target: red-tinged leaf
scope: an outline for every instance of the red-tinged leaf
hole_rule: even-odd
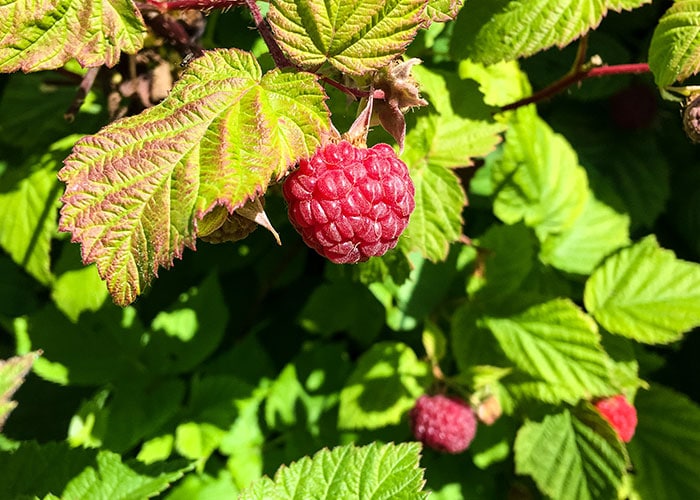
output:
[[[58,68],[74,57],[83,67],[107,65],[111,67],[119,61],[121,51],[133,54],[142,47],[146,29],[141,15],[132,0],[2,0],[0,4],[0,72],[13,72],[19,70],[26,72]]]
[[[313,75],[301,72],[289,73],[274,70],[264,75],[253,56],[238,49],[210,51],[192,63],[166,100],[138,115],[117,121],[77,143],[58,176],[67,184],[59,229],[73,233],[73,241],[81,242],[83,261],[95,263],[115,302],[122,306],[131,303],[161,267],[170,267],[175,257],[180,258],[185,247],[195,248],[198,221],[217,205],[224,205],[230,213],[264,192],[271,180],[278,180],[302,157],[310,155],[318,145],[320,136],[330,128],[329,114],[324,102],[325,94]]]

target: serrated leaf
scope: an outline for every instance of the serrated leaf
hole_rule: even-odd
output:
[[[26,72],[58,68],[74,57],[84,67],[105,65],[111,67],[118,63],[121,52],[134,53],[142,47],[146,32],[142,16],[131,0],[52,0],[41,2],[26,0],[3,0],[0,5],[0,72],[12,72],[20,70]]]
[[[0,246],[11,255],[13,260],[41,283],[49,284],[53,279],[50,267],[51,261],[50,255],[51,239],[57,229],[58,204],[61,187],[56,178],[56,172],[62,157],[75,140],[69,137],[53,146],[51,151],[38,158],[29,159],[19,170],[7,170],[0,181],[0,217],[4,223],[0,227]]]
[[[413,70],[422,92],[430,101],[430,107],[416,114],[416,123],[408,134],[406,142],[406,150],[402,156],[407,162],[416,162],[418,158],[423,158],[433,164],[449,168],[469,166],[473,163],[473,158],[485,156],[496,148],[501,141],[500,133],[505,130],[505,126],[493,119],[493,109],[484,103],[484,96],[479,89],[478,84],[470,79],[461,79],[452,74],[417,66]],[[454,99],[449,96],[459,95],[460,99]]]
[[[115,302],[121,306],[131,303],[162,266],[171,267],[174,258],[180,258],[185,247],[194,248],[197,221],[216,205],[224,205],[231,212],[265,191],[270,181],[282,177],[300,157],[310,155],[318,145],[320,136],[329,126],[328,112],[324,104],[325,94],[313,75],[305,73],[285,73],[275,69],[263,76],[257,62],[251,54],[236,49],[212,51],[192,62],[164,102],[137,115],[114,122],[95,135],[83,139],[74,148],[59,176],[67,185],[61,216],[60,230],[72,232],[72,239],[81,243],[83,261],[95,263]]]
[[[700,264],[679,260],[672,251],[663,249],[658,244],[654,236],[649,236],[632,246],[622,250],[605,260],[587,281],[584,293],[584,302],[587,310],[609,331],[644,343],[657,344],[669,343],[680,338],[684,332],[700,325]]]
[[[625,214],[620,214],[604,203],[598,200],[591,191],[583,211],[570,227],[561,233],[548,236],[543,242],[539,258],[544,262],[564,271],[585,275],[589,275],[602,259],[614,251],[629,244],[629,216]]]
[[[399,247],[407,253],[416,250],[432,261],[444,260],[448,255],[450,243],[458,240],[462,234],[462,210],[466,203],[466,195],[459,179],[452,171],[443,167],[424,162],[420,164],[409,165],[411,176],[415,186],[415,198],[416,206],[407,226],[399,241]]]
[[[422,492],[423,484],[423,470],[419,468],[421,446],[417,443],[383,444],[374,443],[363,447],[348,445],[318,452],[312,457],[305,457],[289,466],[283,466],[276,472],[274,480],[265,477],[241,493],[239,500],[266,499],[279,499],[300,500],[309,498],[322,499],[370,499],[417,499],[426,498],[427,494]]]
[[[415,36],[422,22],[425,0],[374,0],[359,2],[336,0],[330,3],[319,0],[272,0],[268,19],[280,47],[295,64],[305,69],[315,70],[326,62],[345,74],[360,75],[380,69],[400,55]]]
[[[563,401],[574,403],[580,399],[589,399],[593,396],[610,394],[615,390],[609,379],[608,368],[608,359],[601,346],[595,322],[568,299],[557,299],[530,307],[522,312],[506,317],[486,316],[483,322],[492,332],[508,357],[521,371],[546,384]]]
[[[36,359],[41,353],[37,351],[21,356],[16,356],[6,360],[0,360],[0,431],[2,431],[3,426],[11,411],[16,407],[17,403],[10,399],[23,382],[26,376]]]
[[[657,85],[661,87],[666,87],[677,81],[682,81],[695,74],[700,70],[700,2],[696,0],[676,0],[664,14],[655,29],[651,41],[649,49],[649,64]]]
[[[348,429],[374,429],[398,423],[405,412],[411,408],[417,398],[423,393],[429,370],[427,363],[418,359],[414,351],[405,344],[396,342],[381,342],[368,349],[358,360],[357,365],[340,394],[340,405],[338,419],[338,427]]]
[[[463,0],[428,0],[425,12],[425,17],[431,22],[446,22],[454,19],[463,5]]]
[[[113,500],[147,498],[154,496],[167,488],[170,484],[183,476],[185,472],[192,468],[189,464],[181,462],[166,464],[161,463],[145,466],[137,462],[129,463],[123,463],[120,456],[112,452],[104,450],[98,453],[95,465],[86,468],[68,483],[61,498],[109,498]]]
[[[553,46],[564,47],[590,30],[596,28],[609,11],[629,10],[651,2],[651,0],[536,0],[525,2],[517,0],[495,0],[488,2],[467,2],[458,15],[455,31],[466,35],[453,38],[451,49],[454,56],[459,59],[470,58],[475,61],[490,64],[529,56]]]
[[[696,473],[700,468],[700,407],[685,396],[662,386],[653,386],[649,391],[639,391],[635,399],[638,417],[638,425],[634,437],[628,446],[635,471],[634,486],[643,498],[662,498],[670,500],[680,500],[700,497],[700,484],[696,479]]]
[[[577,155],[571,146],[561,135],[554,133],[550,127],[530,110],[526,108],[519,112],[519,119],[508,131],[502,159],[493,166],[492,180],[497,189],[493,212],[508,225],[523,220],[527,226],[532,227],[542,241],[548,234],[555,234],[569,228],[583,211],[589,195],[586,171],[579,165]]]
[[[617,498],[617,491],[621,484],[627,459],[624,448],[608,425],[588,406],[582,406],[574,413],[567,410],[557,414],[547,416],[540,422],[528,421],[519,431],[514,445],[516,470],[520,474],[527,474],[533,477],[541,491],[549,497],[565,500],[571,499],[592,500],[600,498]]]

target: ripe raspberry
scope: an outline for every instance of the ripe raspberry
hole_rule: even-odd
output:
[[[393,149],[387,144],[378,144],[370,148],[358,148],[345,141],[335,144],[329,144],[321,148],[309,159],[300,160],[298,169],[290,174],[283,185],[283,194],[287,201],[290,220],[307,245],[333,262],[345,264],[366,261],[372,256],[382,255],[395,246],[399,237],[404,230],[415,205],[414,198],[415,190],[406,166],[396,155]]]
[[[465,451],[471,443],[476,433],[477,423],[473,410],[467,403],[459,399],[440,395],[432,396],[423,395],[417,400],[415,405],[409,414],[411,428],[415,438],[426,445],[439,451],[455,454]]]
[[[617,432],[621,440],[627,443],[633,438],[637,424],[637,416],[636,409],[627,400],[623,395],[618,395],[613,397],[602,399],[596,402],[595,406],[601,414],[611,425]]]

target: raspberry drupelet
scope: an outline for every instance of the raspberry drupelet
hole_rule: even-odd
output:
[[[399,237],[406,227],[415,205],[415,189],[405,164],[399,159],[391,146],[384,144],[378,144],[370,148],[359,148],[344,140],[336,144],[332,142],[322,147],[310,158],[301,160],[298,168],[288,176],[283,185],[283,193],[288,205],[288,212],[290,220],[307,245],[334,263],[344,264],[363,262],[374,256],[380,256],[396,246]]]

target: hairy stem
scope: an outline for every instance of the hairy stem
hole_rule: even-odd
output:
[[[146,0],[147,3],[156,7],[162,10],[183,10],[192,9],[197,10],[220,9],[224,9],[236,6],[241,6],[245,4],[245,0],[161,0]]]
[[[64,119],[70,122],[74,120],[87,95],[92,87],[101,67],[92,67],[88,69],[79,86],[76,95],[68,109],[64,114]]]
[[[533,94],[532,95],[509,104],[500,108],[500,112],[511,110],[530,104],[546,100],[559,93],[571,85],[584,79],[614,75],[646,73],[650,71],[648,63],[634,63],[632,64],[626,64],[590,67],[590,65],[584,65],[566,75],[562,78]]]
[[[251,13],[257,29],[266,44],[276,66],[281,69],[288,67],[292,67],[293,65],[286,57],[277,43],[271,30],[265,19],[263,17],[259,8],[254,0],[244,0]]]

